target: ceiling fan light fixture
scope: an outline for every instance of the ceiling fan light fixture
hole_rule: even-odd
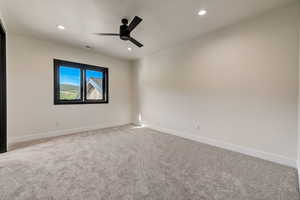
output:
[[[125,18],[121,19],[122,25],[120,26],[119,33],[95,33],[96,35],[105,36],[116,36],[120,37],[121,40],[133,42],[132,43],[135,45],[141,48],[142,46],[143,48],[143,44],[138,41],[132,37],[131,37],[130,33],[138,26],[143,19],[137,16],[135,16],[132,21],[131,21],[129,25],[126,24],[128,24],[128,20]],[[133,50],[130,47],[130,49],[128,48],[129,51]]]
[[[198,13],[199,16],[203,16],[207,14],[207,10],[203,9],[201,9]]]
[[[65,30],[65,27],[62,25],[57,25],[57,28],[60,30]]]

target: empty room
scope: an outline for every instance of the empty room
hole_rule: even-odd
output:
[[[299,200],[300,160],[300,63],[300,1],[294,0],[77,0],[0,0],[0,200]]]

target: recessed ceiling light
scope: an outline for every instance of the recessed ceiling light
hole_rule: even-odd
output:
[[[132,48],[130,47],[126,48],[129,50],[127,51],[132,51]]]
[[[65,27],[62,25],[57,25],[57,28],[61,30],[65,30]]]
[[[207,14],[207,11],[205,9],[201,9],[198,13],[198,15],[203,16]]]

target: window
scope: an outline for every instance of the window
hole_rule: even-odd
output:
[[[103,103],[108,103],[108,68],[100,67],[77,63],[54,59],[54,104],[80,104]]]

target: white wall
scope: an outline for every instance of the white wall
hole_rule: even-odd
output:
[[[135,120],[138,121],[138,114],[142,115],[142,121],[162,130],[206,138],[205,141],[213,141],[217,144],[251,154],[292,166],[296,166],[297,150],[297,105],[298,83],[298,4],[294,4],[288,7],[279,9],[247,21],[226,28],[166,50],[161,51],[136,62],[136,95],[138,99],[135,110]]]
[[[63,46],[49,42],[28,38],[18,35],[14,35],[8,33],[7,50],[8,96],[8,141],[11,142],[52,135],[57,135],[70,132],[74,132],[91,128],[97,128],[125,124],[131,122],[131,104],[132,100],[131,75],[131,64],[126,61],[120,60],[94,53],[92,51]],[[107,67],[109,68],[109,81],[110,103],[106,104],[72,105],[53,105],[53,58]]]

